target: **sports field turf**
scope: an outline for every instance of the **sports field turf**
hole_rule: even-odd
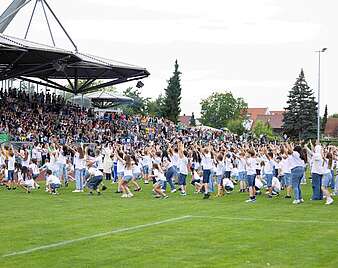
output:
[[[209,200],[202,200],[202,196],[194,194],[191,187],[188,196],[183,197],[178,194],[171,194],[168,200],[160,200],[152,198],[150,185],[145,186],[143,191],[131,199],[121,199],[119,194],[112,193],[113,186],[109,185],[109,189],[101,196],[89,196],[85,193],[71,193],[73,185],[68,188],[62,188],[59,196],[51,196],[41,190],[26,194],[19,190],[9,191],[0,187],[0,200],[2,208],[0,219],[0,267],[118,267],[309,267],[338,267],[338,202],[330,206],[324,206],[323,201],[310,202],[310,185],[302,186],[305,191],[305,203],[300,205],[291,205],[292,200],[285,200],[282,196],[270,200],[261,195],[255,204],[244,203],[248,194],[235,192],[222,198],[213,197]]]

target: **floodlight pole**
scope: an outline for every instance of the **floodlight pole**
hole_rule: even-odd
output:
[[[320,142],[320,90],[321,72],[321,53],[324,53],[327,49],[328,48],[324,48],[315,52],[318,53],[318,98],[317,115],[317,141]]]

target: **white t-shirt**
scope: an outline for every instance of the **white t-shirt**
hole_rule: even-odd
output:
[[[207,155],[203,155],[201,161],[202,168],[205,170],[211,170],[213,166],[213,162],[211,158],[211,155],[209,154],[205,154]]]
[[[315,153],[312,155],[311,162],[311,173],[322,174],[324,174],[323,164],[323,160],[321,154],[319,153]]]
[[[216,176],[220,176],[223,175],[224,165],[224,163],[225,162],[221,161],[217,163],[216,166]]]
[[[305,161],[300,158],[300,154],[296,151],[292,151],[294,152],[290,155],[290,168],[292,169],[296,167],[304,167],[305,165]]]
[[[233,189],[234,189],[234,185],[232,181],[228,178],[224,178],[226,179],[223,179],[223,186],[225,187],[229,187]]]
[[[246,166],[245,166],[247,174],[248,175],[254,175],[256,174],[257,160],[255,158],[249,157],[246,161]]]
[[[165,181],[166,179],[163,173],[156,169],[153,170],[153,171],[156,181]]]
[[[13,171],[15,170],[15,156],[8,156],[8,166],[7,164],[8,170]]]
[[[280,192],[281,190],[281,184],[279,180],[277,179],[279,178],[273,177],[272,182],[272,189],[276,192]]]
[[[32,162],[29,166],[29,169],[31,169],[33,174],[34,175],[38,175],[40,173],[39,169],[37,165],[33,163]]]
[[[46,181],[47,185],[54,184],[61,184],[60,180],[57,176],[53,175],[49,175],[48,177],[47,175]]]
[[[181,158],[179,160],[179,173],[185,175],[189,174],[188,173],[188,166],[187,168],[188,163],[188,159],[185,157]]]
[[[99,169],[94,167],[90,167],[88,170],[88,173],[92,176],[103,176],[103,174]]]
[[[80,159],[80,155],[77,151],[74,156],[74,163],[75,169],[84,169],[85,167],[85,158]]]

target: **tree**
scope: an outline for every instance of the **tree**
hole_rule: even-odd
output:
[[[325,130],[328,118],[328,109],[326,104],[325,108],[324,115],[322,119],[321,126],[321,131],[324,132]]]
[[[338,113],[334,113],[336,114],[331,115],[330,118],[338,118]]]
[[[228,128],[230,132],[235,133],[233,134],[241,135],[245,132],[245,128],[243,123],[243,119],[231,119],[233,120],[229,120],[226,127]]]
[[[252,131],[258,138],[262,135],[264,135],[270,140],[275,138],[275,136],[271,127],[269,124],[264,122],[260,120],[256,120],[256,121],[254,124]]]
[[[132,89],[134,88],[130,87],[123,91],[123,95],[131,98],[134,100],[132,104],[126,104],[121,106],[125,114],[130,115],[138,114],[143,115],[147,113],[146,106],[149,99],[150,98],[145,98],[141,96],[141,92],[137,89]]]
[[[180,77],[181,73],[179,70],[179,66],[177,60],[175,62],[175,69],[173,75],[168,81],[168,85],[166,89],[165,88],[164,107],[164,116],[168,119],[176,123],[177,123],[178,119],[178,117],[181,111],[180,107],[181,97],[181,92]]]
[[[161,94],[154,100],[148,99],[147,103],[146,104],[147,109],[146,109],[148,114],[151,116],[158,117],[164,117],[164,98],[162,94]]]
[[[316,127],[317,117],[317,103],[315,99],[313,90],[309,87],[305,79],[304,73],[302,68],[299,76],[296,81],[293,87],[289,92],[287,104],[284,115],[283,123],[283,127],[284,131],[290,138],[297,139],[303,139],[307,140],[316,137],[317,125]]]
[[[238,119],[243,121],[247,107],[247,103],[241,98],[235,98],[231,92],[226,92],[222,93],[214,93],[207,98],[201,101],[201,124],[217,128],[223,128],[228,125],[229,121]]]

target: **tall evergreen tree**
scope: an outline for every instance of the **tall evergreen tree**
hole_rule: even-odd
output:
[[[164,109],[164,116],[174,122],[177,123],[179,114],[180,114],[181,110],[180,106],[181,98],[181,92],[180,77],[181,73],[179,70],[179,66],[177,60],[175,62],[175,69],[173,75],[168,81],[168,85],[166,89],[165,88]]]
[[[315,99],[313,90],[309,87],[305,79],[304,73],[302,68],[299,76],[296,81],[293,87],[289,92],[287,104],[285,110],[283,126],[284,132],[290,137],[294,139],[303,139],[307,140],[316,137],[317,125],[317,103]]]
[[[325,130],[328,118],[328,109],[326,104],[324,114],[322,121],[321,128],[322,134]]]

